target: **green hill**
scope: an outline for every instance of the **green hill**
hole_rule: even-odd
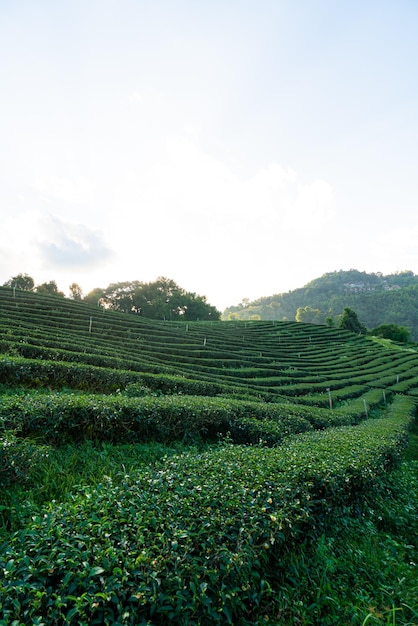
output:
[[[414,462],[399,464],[415,419],[418,396],[418,352],[334,328],[291,321],[167,322],[106,310],[81,301],[1,287],[0,298],[0,623],[7,625],[39,624],[190,625],[342,624],[387,623],[411,624],[418,614],[416,578],[418,489]]]
[[[337,320],[345,307],[353,308],[357,313],[360,320],[370,329],[385,324],[395,324],[409,328],[414,341],[418,340],[418,276],[409,271],[389,275],[375,274],[351,270],[328,273],[312,281],[303,287],[286,293],[264,297],[252,302],[246,302],[227,308],[223,314],[223,319],[295,320],[299,309],[306,309],[300,313],[303,321],[318,324],[325,324],[327,319]]]

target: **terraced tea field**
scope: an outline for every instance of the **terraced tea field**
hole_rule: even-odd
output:
[[[370,507],[370,498],[398,463],[416,413],[418,394],[418,353],[413,349],[389,348],[346,331],[292,322],[158,322],[92,307],[85,303],[4,288],[0,288],[0,427],[2,431],[0,478],[4,492],[1,504],[3,546],[0,558],[0,624],[295,624],[378,623],[388,615],[389,608],[373,609],[368,618],[368,606],[387,606],[406,622],[414,613],[410,587],[385,601],[384,587],[364,590],[361,607],[355,605],[360,594],[338,606],[328,607],[330,590],[315,591],[297,607],[289,594],[299,546],[308,550],[343,520],[361,518]],[[63,486],[69,475],[77,477],[67,490]],[[70,452],[79,460],[69,469]]]

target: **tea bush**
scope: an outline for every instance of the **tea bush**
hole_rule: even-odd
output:
[[[371,490],[376,480],[398,457],[415,411],[415,404],[408,398],[396,398],[384,418],[366,421],[355,427],[343,427],[298,435],[279,448],[222,445],[213,451],[170,457],[160,469],[133,472],[117,487],[109,480],[93,489],[81,488],[63,505],[52,505],[33,517],[26,530],[15,533],[1,546],[0,567],[0,604],[4,623],[19,626],[30,623],[65,624],[232,624],[254,624],[255,617],[263,614],[274,599],[273,586],[284,551],[314,528],[321,527],[340,507],[361,506],[361,494]]]
[[[0,425],[5,430],[13,428],[22,437],[35,436],[50,444],[56,444],[87,439],[116,442],[153,441],[167,442],[183,439],[190,442],[199,439],[215,440],[228,434],[235,443],[258,443],[262,440],[269,445],[278,444],[285,436],[313,429],[311,425],[303,416],[303,410],[287,412],[286,408],[271,403],[251,402],[220,398],[207,398],[177,395],[167,396],[148,396],[133,398],[116,395],[110,396],[62,394],[8,396],[4,398],[0,412]]]
[[[15,482],[24,483],[28,478],[29,474],[33,471],[41,457],[48,454],[48,448],[45,446],[40,446],[28,440],[23,440],[16,437],[14,433],[10,431],[0,433],[0,488],[5,489]]]

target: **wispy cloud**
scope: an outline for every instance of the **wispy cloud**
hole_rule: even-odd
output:
[[[92,230],[82,224],[74,223],[51,214],[43,214],[38,211],[30,211],[10,219],[2,225],[3,238],[2,251],[8,259],[12,271],[21,271],[34,272],[46,270],[50,272],[70,270],[87,270],[105,264],[111,259],[114,253],[99,230]]]
[[[44,262],[52,267],[77,268],[91,268],[109,261],[113,255],[111,248],[107,245],[102,234],[96,230],[92,230],[81,224],[73,224],[62,220],[55,216],[48,216],[43,218],[44,226],[44,237],[48,235],[48,239],[39,243],[39,249]]]

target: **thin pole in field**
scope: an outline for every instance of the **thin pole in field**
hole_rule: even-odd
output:
[[[329,405],[331,412],[333,409],[332,398],[331,393],[331,389],[329,388],[326,390],[328,391],[329,399]]]

